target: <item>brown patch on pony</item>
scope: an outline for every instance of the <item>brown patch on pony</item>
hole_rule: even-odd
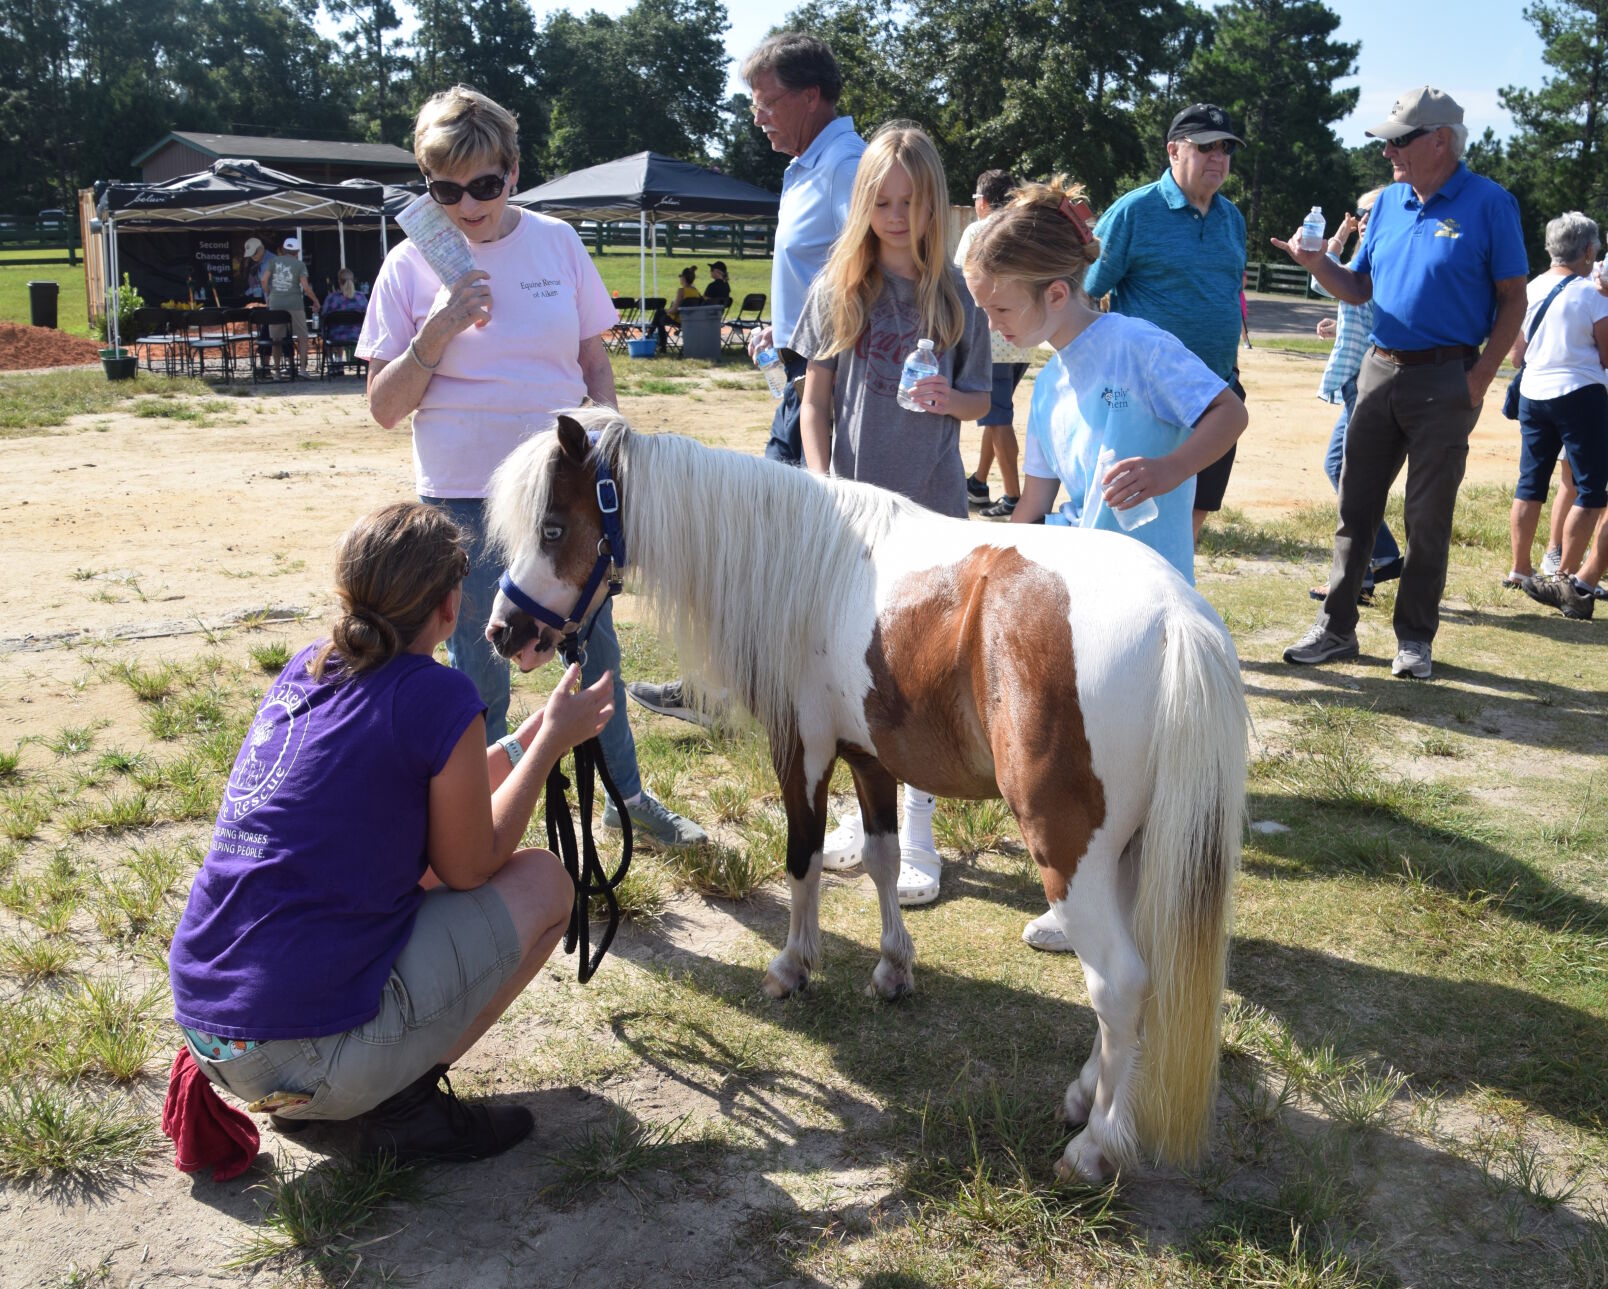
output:
[[[873,682],[864,707],[878,759],[897,777],[943,797],[1005,798],[1019,822],[1052,901],[1063,899],[1078,863],[1107,812],[1103,786],[1095,773],[1078,692],[1065,581],[1012,548],[980,547],[953,565],[904,578],[880,618],[866,655]]]
[[[813,857],[823,846],[826,829],[829,789],[833,763],[828,762],[818,782],[812,785],[807,782],[804,766],[804,747],[796,731],[773,732],[770,739],[772,762],[778,778],[788,823],[786,863],[790,877],[800,880],[806,877]]]
[[[596,500],[596,468],[587,464],[590,442],[584,429],[570,417],[560,416],[556,433],[560,450],[552,456],[553,480],[547,514],[532,517],[538,541],[543,528],[554,524],[562,526],[564,533],[559,550],[553,553],[555,574],[579,592],[594,568],[602,533],[602,519]],[[572,598],[567,604],[543,606],[566,615],[574,605]]]

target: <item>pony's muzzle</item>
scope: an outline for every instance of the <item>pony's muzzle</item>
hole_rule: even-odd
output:
[[[549,627],[539,624],[529,615],[521,611],[515,611],[504,621],[494,617],[486,626],[485,637],[499,655],[520,664],[525,670],[555,651],[561,642],[561,635]],[[533,656],[526,658],[527,653]]]

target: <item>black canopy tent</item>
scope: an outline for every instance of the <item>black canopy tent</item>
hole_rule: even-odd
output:
[[[108,339],[117,345],[115,292],[121,280],[118,233],[228,232],[283,227],[335,230],[341,267],[346,265],[345,232],[348,224],[378,226],[382,259],[387,247],[386,221],[414,198],[412,192],[366,180],[348,180],[338,184],[314,183],[246,160],[220,160],[205,171],[156,184],[101,181],[94,188],[98,230],[102,237],[108,308]],[[198,249],[194,254],[204,265],[209,254],[218,266],[230,260],[226,242],[216,253]]]
[[[514,196],[513,203],[567,220],[623,221],[635,218],[639,224],[639,255],[640,295],[646,295],[647,226],[667,222],[702,223],[723,219],[774,220],[778,213],[780,196],[710,169],[650,151],[638,153],[571,173]]]

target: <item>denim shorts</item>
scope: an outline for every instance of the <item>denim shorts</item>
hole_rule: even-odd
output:
[[[392,969],[381,998],[379,1014],[364,1024],[342,1033],[308,1038],[268,1040],[242,1055],[218,1062],[204,1055],[185,1037],[193,1058],[210,1081],[249,1104],[277,1091],[308,1096],[308,1102],[276,1109],[275,1114],[288,1119],[345,1120],[365,1112],[408,1085],[440,1061],[515,972],[522,958],[516,927],[502,899],[488,883],[471,891],[432,890],[423,897],[410,939]]]
[[[1016,389],[1025,374],[1028,365],[1024,363],[1009,364],[995,363],[992,368],[992,379],[990,409],[978,423],[985,426],[992,425],[1010,426],[1013,422],[1013,398]]]
[[[1533,401],[1521,396],[1518,409],[1521,432],[1520,473],[1514,496],[1521,501],[1545,501],[1559,451],[1565,452],[1579,495],[1575,505],[1585,509],[1603,508],[1608,502],[1608,389],[1596,381],[1554,398]]]

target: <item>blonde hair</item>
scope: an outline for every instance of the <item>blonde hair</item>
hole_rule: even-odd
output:
[[[470,567],[466,540],[459,526],[440,509],[420,502],[398,502],[358,519],[341,539],[336,558],[336,589],[342,612],[331,629],[331,636],[307,663],[307,671],[321,681],[327,669],[338,664],[344,680],[379,669],[416,640],[449,593],[460,584]]]
[[[510,112],[485,95],[461,83],[430,97],[420,109],[415,123],[413,149],[416,160],[427,176],[461,171],[489,162],[511,171],[518,159],[518,122]]]
[[[870,225],[881,184],[896,165],[904,170],[913,184],[910,216],[911,250],[916,270],[916,304],[922,335],[933,338],[940,351],[955,347],[966,331],[964,305],[954,279],[947,249],[948,188],[941,160],[928,134],[908,120],[885,124],[873,137],[859,163],[847,218],[821,275],[829,304],[826,348],[818,356],[824,358],[850,349],[868,326],[870,308],[885,285],[877,261],[878,240]]]
[[[1092,222],[1075,224],[1063,211],[1063,204],[1085,201],[1085,189],[1058,174],[1047,183],[1028,183],[1017,188],[1010,203],[983,224],[969,248],[965,269],[976,276],[1022,284],[1036,304],[1053,281],[1064,281],[1079,294],[1086,269],[1100,257],[1100,243],[1093,235]],[[1088,237],[1078,235],[1081,226]]]

